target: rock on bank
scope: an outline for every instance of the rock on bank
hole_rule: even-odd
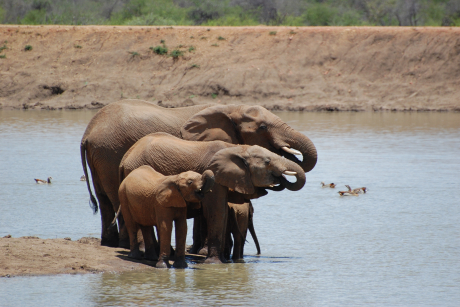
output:
[[[0,33],[0,107],[28,109],[65,109],[96,108],[124,98],[137,98],[172,107],[214,102],[226,104],[231,103],[258,104],[272,110],[341,111],[351,110],[355,111],[368,110],[460,111],[460,28],[376,27],[125,27],[99,26],[14,26],[1,25]],[[165,46],[169,51],[178,50],[183,54],[177,57],[156,54],[153,50],[155,46]]]

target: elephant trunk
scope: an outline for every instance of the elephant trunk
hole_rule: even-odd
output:
[[[285,137],[280,138],[286,141],[289,146],[280,146],[284,151],[283,156],[292,161],[298,164],[305,172],[309,172],[313,169],[317,162],[317,151],[312,141],[308,137],[297,131],[291,128],[286,124],[286,132]],[[303,158],[302,157],[302,161],[296,158],[295,154],[301,154]]]
[[[281,185],[285,187],[289,190],[292,191],[297,191],[301,189],[305,184],[306,180],[305,173],[301,167],[295,163],[283,157],[282,159],[284,160],[285,170],[283,171],[283,175],[279,177],[281,182]],[[296,182],[289,182],[285,177],[285,175],[292,175],[296,177]]]
[[[202,174],[202,178],[203,184],[202,189],[203,193],[205,193],[209,192],[212,188],[215,182],[215,179],[214,174],[211,170],[207,170]]]

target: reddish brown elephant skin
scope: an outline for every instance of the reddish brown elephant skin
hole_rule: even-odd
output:
[[[165,176],[155,171],[151,166],[143,165],[132,172],[124,179],[119,188],[120,207],[124,217],[125,223],[130,240],[130,252],[128,256],[137,259],[141,259],[141,254],[137,237],[139,230],[142,230],[145,246],[145,255],[148,260],[158,260],[155,267],[160,268],[169,267],[170,248],[172,227],[174,221],[176,237],[176,245],[174,267],[179,268],[187,267],[185,260],[185,246],[187,234],[186,214],[187,210],[187,202],[199,203],[204,196],[212,187],[214,183],[214,174],[208,170],[201,174],[189,171],[170,176]],[[159,235],[160,247],[159,255],[156,255],[154,243],[151,230],[152,226],[156,226]]]
[[[218,140],[238,144],[259,145],[296,162],[307,172],[315,166],[317,159],[316,148],[308,137],[291,128],[278,117],[264,108],[259,106],[227,105],[199,105],[188,107],[172,109],[164,108],[143,100],[122,100],[110,104],[101,109],[91,120],[81,140],[81,155],[84,173],[89,178],[86,163],[91,171],[93,184],[100,208],[102,224],[101,245],[129,247],[129,239],[124,227],[123,217],[119,215],[120,236],[116,228],[108,228],[112,221],[119,206],[118,193],[118,166],[124,154],[140,138],[150,133],[157,132],[165,132],[184,139],[205,141]],[[292,155],[282,150],[283,146],[296,149],[303,153],[302,163]],[[90,194],[92,206],[97,209],[97,202],[91,192],[90,183],[88,179],[87,183]]]
[[[202,199],[203,215],[207,225],[207,263],[220,263],[225,259],[223,253],[226,226],[228,217],[227,194],[229,189],[238,193],[247,195],[251,197],[257,194],[258,187],[268,187],[275,184],[286,185],[287,189],[295,191],[301,189],[305,183],[305,174],[299,165],[260,146],[236,145],[220,141],[199,142],[183,140],[165,133],[154,133],[143,137],[130,148],[121,161],[119,169],[119,176],[120,180],[142,165],[150,165],[157,171],[165,175],[177,174],[187,170],[202,173],[206,170],[211,170],[215,176],[215,184],[211,191]],[[291,184],[286,181],[282,175],[287,172],[296,172],[296,182]]]
[[[233,247],[232,260],[239,260],[243,258],[244,250],[244,245],[246,241],[247,231],[249,230],[256,246],[257,254],[261,254],[260,246],[255,231],[253,221],[253,216],[254,210],[251,202],[249,199],[245,199],[243,195],[230,192],[229,195],[228,202],[229,210],[225,243],[224,256],[229,260]]]

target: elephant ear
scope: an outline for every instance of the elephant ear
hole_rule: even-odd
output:
[[[163,182],[157,191],[156,196],[157,201],[161,206],[166,207],[186,207],[186,203],[179,191],[178,188],[174,182],[168,180],[168,182]]]
[[[215,182],[232,190],[244,194],[251,194],[255,193],[255,188],[252,183],[251,176],[247,162],[242,155],[247,146],[235,146],[218,151],[213,157],[210,163],[210,169],[215,173]]]
[[[231,105],[219,105],[217,106],[209,107],[193,115],[181,128],[181,135],[183,139],[195,141],[208,141],[219,140],[234,144],[238,144],[239,142],[238,136],[235,125],[231,119],[231,111],[237,106]]]

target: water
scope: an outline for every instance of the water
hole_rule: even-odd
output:
[[[292,126],[308,135],[317,146],[319,157],[317,167],[307,175],[307,185],[299,192],[272,192],[267,196],[254,202],[254,221],[263,254],[258,258],[252,239],[246,244],[244,262],[219,265],[190,264],[187,270],[156,270],[152,272],[129,272],[121,274],[70,275],[4,278],[0,280],[0,306],[75,306],[192,305],[342,306],[346,305],[385,306],[457,306],[460,299],[460,222],[459,190],[460,156],[460,113],[291,113],[276,113]],[[100,217],[91,213],[85,182],[78,181],[82,173],[78,144],[93,111],[14,111],[0,110],[0,183],[2,187],[0,194],[0,237],[10,233],[14,237],[34,235],[42,238],[100,236]],[[345,183],[355,187],[366,186],[369,193],[356,197],[340,197],[336,191],[345,189]],[[33,178],[47,178],[54,177],[52,185],[36,185]],[[337,189],[322,189],[320,181],[337,183]]]

